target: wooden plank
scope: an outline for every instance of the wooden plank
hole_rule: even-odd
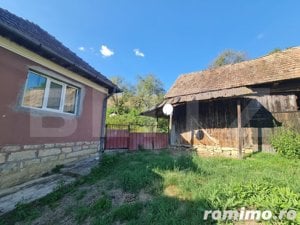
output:
[[[241,159],[243,157],[242,148],[243,140],[242,129],[242,125],[241,108],[241,101],[239,98],[237,101],[237,116],[238,132],[238,142],[239,158]]]
[[[168,129],[169,139],[169,145],[172,145],[173,144],[173,140],[174,140],[172,136],[172,132],[173,134],[172,129],[173,123],[172,125],[173,121],[173,113],[171,113],[169,117],[169,125]]]

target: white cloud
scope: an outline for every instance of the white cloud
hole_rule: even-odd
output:
[[[102,45],[100,49],[100,53],[101,53],[103,57],[110,57],[115,54],[114,53],[114,52],[105,45]]]
[[[145,54],[138,49],[134,49],[133,51],[136,56],[141,57],[145,57]]]
[[[81,51],[85,51],[86,50],[85,47],[82,46],[77,48],[79,49],[77,50]]]
[[[265,34],[263,33],[259,33],[256,37],[258,40],[263,39],[265,36]]]

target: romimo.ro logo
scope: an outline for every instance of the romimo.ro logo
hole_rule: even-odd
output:
[[[272,211],[268,210],[248,210],[244,207],[243,207],[239,210],[205,210],[203,220],[207,220],[211,218],[212,220],[225,221],[245,221],[254,220],[258,221],[262,220],[266,221],[273,220],[288,220],[292,221],[296,219],[297,215],[297,211],[293,210],[281,210],[278,214],[274,215]]]

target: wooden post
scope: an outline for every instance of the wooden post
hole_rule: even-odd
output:
[[[171,143],[172,141],[172,123],[173,113],[171,113],[169,117],[169,125],[168,129],[169,137],[169,145],[173,144]]]
[[[238,145],[239,157],[241,160],[243,156],[242,149],[243,141],[242,124],[241,106],[241,101],[239,98],[237,101],[237,117],[238,133]]]

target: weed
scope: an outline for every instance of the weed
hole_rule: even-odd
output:
[[[252,208],[264,210],[270,210],[274,213],[279,215],[281,210],[286,210],[293,209],[299,211],[300,209],[300,194],[293,192],[290,188],[286,187],[278,187],[272,184],[264,183],[248,183],[246,184],[235,184],[228,187],[223,190],[216,191],[211,195],[209,199],[211,204],[216,208],[221,209],[238,209],[245,206]]]
[[[272,137],[271,141],[272,145],[276,150],[278,153],[285,157],[295,159],[300,159],[300,133],[289,128],[282,128]]]

